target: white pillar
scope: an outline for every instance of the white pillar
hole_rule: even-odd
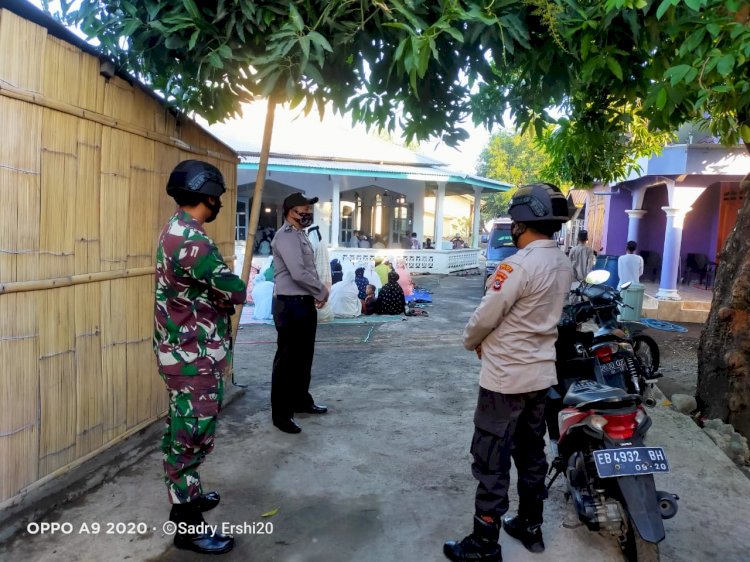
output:
[[[416,232],[419,240],[423,242],[428,237],[424,231],[425,194],[425,187],[423,184],[414,199],[413,206],[413,215],[412,232]]]
[[[482,188],[476,186],[474,190],[473,223],[472,228],[472,248],[479,248],[480,221],[481,215],[481,200]]]
[[[436,249],[441,250],[442,248],[443,230],[443,226],[445,206],[445,194],[446,182],[437,182],[437,191],[435,207],[435,245]]]
[[[340,213],[341,209],[340,200],[340,186],[341,178],[338,176],[332,176],[332,199],[331,222],[331,235],[329,238],[330,242],[333,247],[339,247],[340,243],[341,222]]]
[[[682,300],[677,290],[677,282],[680,260],[680,252],[684,221],[685,216],[692,208],[683,209],[674,207],[662,207],[662,210],[666,213],[667,217],[660,284],[656,297],[660,299],[675,300]]]
[[[639,230],[640,220],[647,212],[646,210],[636,209],[629,210],[625,210],[625,213],[629,216],[628,228],[627,241],[634,241],[637,243],[639,242],[638,238],[638,234]]]

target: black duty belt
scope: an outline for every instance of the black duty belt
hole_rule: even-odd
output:
[[[275,298],[279,300],[284,300],[288,301],[293,300],[301,300],[299,301],[308,300],[312,300],[315,298],[310,295],[275,295]]]

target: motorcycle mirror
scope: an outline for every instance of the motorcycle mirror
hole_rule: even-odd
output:
[[[597,285],[605,283],[610,277],[610,273],[606,270],[593,270],[585,277],[585,282],[590,285]]]
[[[629,281],[625,283],[624,283],[620,286],[620,290],[626,290],[633,284],[631,283],[633,282]]]

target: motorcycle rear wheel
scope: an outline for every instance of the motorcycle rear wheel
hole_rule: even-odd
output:
[[[628,523],[628,529],[623,547],[626,560],[629,562],[660,562],[659,544],[648,542],[641,538],[641,537],[631,520]]]
[[[655,340],[649,336],[644,334],[638,334],[633,337],[633,346],[634,352],[640,363],[649,373],[653,373],[657,372],[660,366],[660,354],[658,345]]]

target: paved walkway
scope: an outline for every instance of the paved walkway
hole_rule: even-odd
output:
[[[461,537],[470,530],[475,482],[471,475],[469,449],[479,367],[475,356],[461,348],[461,329],[481,296],[480,277],[426,277],[419,280],[434,290],[436,304],[427,319],[419,317],[375,326],[339,325],[320,327],[312,390],[317,399],[332,408],[327,416],[298,416],[304,432],[295,436],[283,434],[271,427],[269,407],[270,367],[275,347],[273,326],[244,327],[238,342],[238,380],[249,384],[248,391],[223,411],[216,448],[202,471],[205,486],[223,493],[222,504],[205,518],[211,523],[248,524],[248,530],[260,530],[265,522],[273,522],[273,533],[237,536],[237,548],[222,560],[305,562],[422,562],[443,560],[442,541]],[[664,409],[656,409],[650,443],[665,446],[673,471],[657,479],[657,486],[681,496],[679,515],[666,523],[667,537],[662,546],[663,561],[747,561],[750,550],[750,483],[688,418]],[[161,530],[169,510],[162,480],[160,456],[155,441],[153,452],[109,482],[75,502],[51,513],[45,520],[70,523],[74,532],[67,535],[22,536],[0,548],[0,560],[82,560],[204,560],[199,556],[176,550]],[[562,481],[556,482],[545,508],[546,553],[533,555],[503,533],[501,537],[506,561],[575,561],[618,562],[622,559],[613,539],[562,524],[570,510],[564,501]],[[107,523],[145,523],[144,534],[105,534]],[[80,534],[83,523],[103,525],[100,535]],[[272,518],[261,515],[279,509]]]

